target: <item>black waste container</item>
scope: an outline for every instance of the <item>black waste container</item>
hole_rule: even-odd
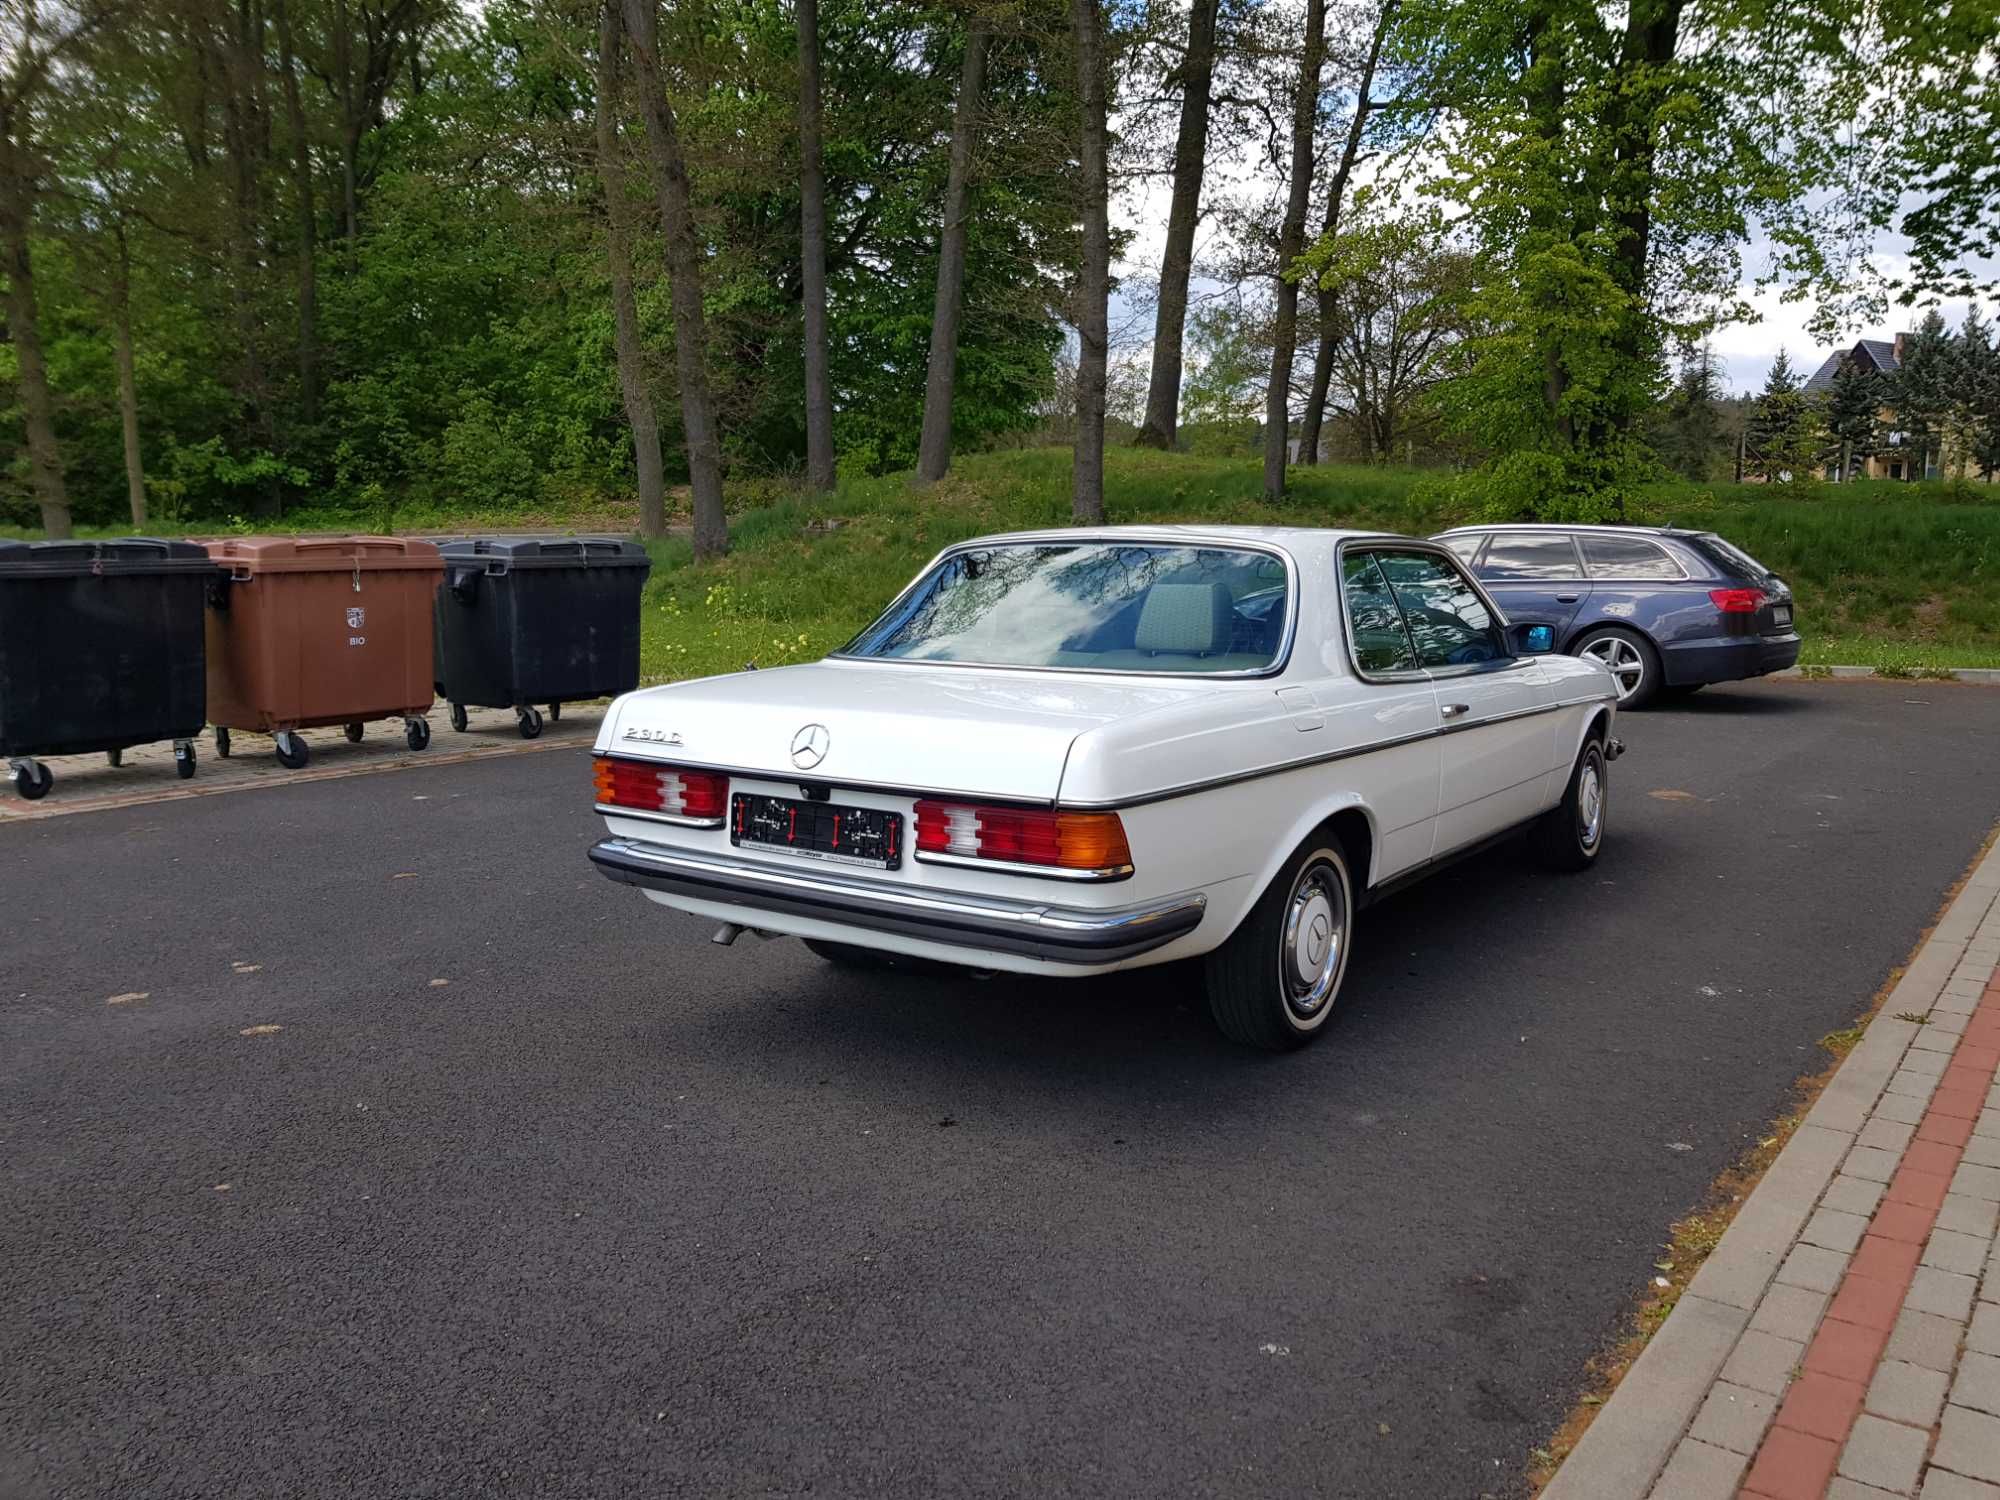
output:
[[[125,748],[164,740],[174,740],[176,769],[183,779],[195,774],[194,740],[206,722],[204,608],[208,587],[221,573],[200,545],[181,541],[129,538],[109,541],[0,542],[0,745],[21,796],[38,800],[53,786],[53,775],[35,756],[107,752],[115,766]]]
[[[515,709],[523,738],[535,738],[542,730],[541,703],[558,719],[561,703],[617,695],[638,686],[641,595],[651,561],[639,543],[607,538],[477,538],[441,543],[446,568],[435,610],[439,696],[448,701],[453,729],[466,729],[466,705]]]

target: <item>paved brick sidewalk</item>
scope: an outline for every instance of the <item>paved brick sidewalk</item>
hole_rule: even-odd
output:
[[[1839,1071],[1603,1411],[1545,1491],[1544,1500],[1870,1500],[2000,1500],[2000,965],[2000,845],[1988,853]]]
[[[211,733],[197,741],[198,773],[186,782],[176,777],[172,745],[168,741],[128,749],[114,768],[103,754],[42,758],[56,778],[54,789],[41,801],[29,802],[16,795],[11,779],[0,783],[0,824],[211,794],[535,750],[591,744],[608,705],[604,703],[565,704],[560,721],[546,723],[538,740],[522,741],[512,710],[469,709],[467,731],[453,731],[441,703],[429,715],[433,737],[426,751],[409,751],[400,720],[366,724],[361,742],[351,744],[339,727],[302,731],[312,757],[305,768],[293,772],[276,763],[271,737],[246,733],[234,735],[231,758],[218,757]]]

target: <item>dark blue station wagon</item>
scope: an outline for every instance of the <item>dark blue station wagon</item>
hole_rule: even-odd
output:
[[[1794,666],[1800,651],[1792,593],[1784,582],[1740,549],[1714,533],[1665,528],[1577,525],[1494,525],[1456,528],[1434,538],[1461,555],[1514,623],[1545,623],[1554,627],[1558,651],[1602,660],[1615,675],[1621,706],[1638,707],[1658,698],[1685,695],[1706,684],[1754,677]]]

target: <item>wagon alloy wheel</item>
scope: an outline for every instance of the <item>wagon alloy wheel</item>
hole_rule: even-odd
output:
[[[1637,636],[1621,630],[1605,630],[1587,635],[1576,647],[1576,654],[1594,659],[1604,664],[1613,674],[1619,704],[1628,707],[1638,707],[1652,700],[1658,689],[1661,674],[1657,656],[1649,645]]]
[[[1608,805],[1607,771],[1601,742],[1593,738],[1580,751],[1561,802],[1535,824],[1534,839],[1542,861],[1554,869],[1572,872],[1590,867],[1602,848]]]
[[[1206,973],[1211,1012],[1218,1026],[1232,1040],[1267,1050],[1286,1050],[1304,1045],[1322,1031],[1333,1014],[1352,947],[1353,899],[1347,856],[1339,838],[1324,828],[1299,846],[1229,939],[1206,957]]]

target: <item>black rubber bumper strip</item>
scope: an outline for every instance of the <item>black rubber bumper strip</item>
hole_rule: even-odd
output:
[[[1113,964],[1157,949],[1192,931],[1204,917],[1205,897],[1188,894],[1157,905],[1103,911],[988,903],[977,897],[934,897],[918,892],[884,898],[848,882],[781,870],[764,877],[760,871],[700,856],[684,858],[664,849],[658,858],[636,850],[631,840],[612,838],[592,846],[588,857],[611,880],[667,894],[814,919],[948,945],[1083,966]]]

